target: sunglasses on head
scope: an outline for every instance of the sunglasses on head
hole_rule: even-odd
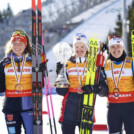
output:
[[[111,39],[117,38],[121,38],[121,36],[117,35],[110,35],[109,37],[109,41]]]
[[[78,33],[77,32],[76,37],[81,37],[85,38],[87,37],[83,34]]]
[[[26,33],[22,31],[18,30],[14,31],[12,34],[12,36],[15,36],[19,34],[21,36],[26,36]]]

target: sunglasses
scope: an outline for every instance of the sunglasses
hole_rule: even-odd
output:
[[[12,36],[15,36],[19,34],[21,36],[27,36],[25,35],[27,34],[22,31],[18,30],[14,32],[13,31]]]
[[[117,35],[110,35],[109,37],[109,41],[110,39],[121,38],[121,36]]]
[[[84,34],[78,33],[76,35],[77,39],[79,37],[86,38],[86,36]]]

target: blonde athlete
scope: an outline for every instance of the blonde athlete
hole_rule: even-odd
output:
[[[66,64],[67,74],[70,86],[69,88],[56,88],[57,93],[60,95],[64,96],[64,98],[62,102],[61,115],[59,121],[61,123],[62,131],[63,134],[75,134],[75,130],[76,126],[80,126],[81,119],[81,115],[83,100],[83,89],[85,93],[97,93],[102,94],[101,90],[98,85],[93,86],[89,85],[85,85],[87,65],[87,61],[88,45],[89,45],[86,37],[83,33],[79,33],[75,35],[73,41],[73,46],[75,54],[76,55],[72,56]],[[57,66],[57,74],[58,74],[62,66],[62,64],[58,63]],[[103,83],[105,83],[104,80]]]
[[[9,134],[21,134],[21,125],[23,125],[25,130],[25,134],[33,134],[33,128],[32,107],[32,101],[31,97],[32,87],[32,62],[31,53],[32,51],[28,36],[27,35],[24,31],[18,30],[12,33],[8,46],[6,50],[7,52],[7,56],[0,63],[0,93],[5,92],[5,100],[3,108],[3,111],[5,115],[6,123],[8,131]]]

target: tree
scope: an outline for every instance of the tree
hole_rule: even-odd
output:
[[[132,53],[131,42],[131,31],[134,30],[134,0],[133,1],[131,6],[129,6],[128,11],[128,18],[127,18],[129,21],[129,27],[128,40],[128,53],[131,57]]]
[[[10,6],[10,5],[9,3],[6,10],[3,10],[3,14],[1,15],[3,15],[3,19],[5,19],[9,17],[13,16],[13,14],[12,10]]]
[[[116,25],[118,27],[114,28],[116,34],[122,35],[122,25],[121,14],[118,14],[116,24]]]
[[[10,4],[8,4],[7,11],[7,16],[13,16],[13,12],[10,6]]]
[[[8,18],[12,16],[13,16],[13,12],[10,6],[10,4],[8,4],[7,7],[7,9],[5,9],[1,12],[0,13],[0,22],[3,22],[3,20]]]
[[[131,40],[131,31],[134,30],[134,0],[133,0],[131,6],[128,7],[128,15],[127,19],[129,22],[129,32],[127,37],[128,43],[128,55],[131,56],[132,55]],[[107,35],[114,34],[116,34],[114,33],[121,35],[122,35],[122,19],[120,13],[117,18],[116,25],[117,26],[113,29],[115,30],[112,34],[111,32]]]
[[[0,22],[3,22],[2,15],[1,11],[0,14]]]
[[[116,28],[115,26],[114,31],[115,32],[109,31],[108,35],[114,35],[112,34],[118,35],[116,34],[121,35],[122,35],[122,25],[121,14],[118,14],[116,24]],[[106,40],[106,44],[108,44],[108,37]]]

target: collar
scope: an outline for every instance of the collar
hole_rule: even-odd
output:
[[[85,57],[76,57],[76,63],[85,63],[87,58]]]
[[[10,53],[6,56],[11,59],[11,55],[12,53],[15,61],[16,62],[21,62],[23,58],[23,55],[18,57],[19,56],[15,56],[17,55],[13,52],[11,53]],[[25,53],[26,61],[31,61],[32,59],[32,58],[28,52],[26,55]]]
[[[119,58],[114,58],[110,53],[109,58],[111,61],[119,62],[124,61],[126,57],[126,54],[124,50],[123,53]]]

